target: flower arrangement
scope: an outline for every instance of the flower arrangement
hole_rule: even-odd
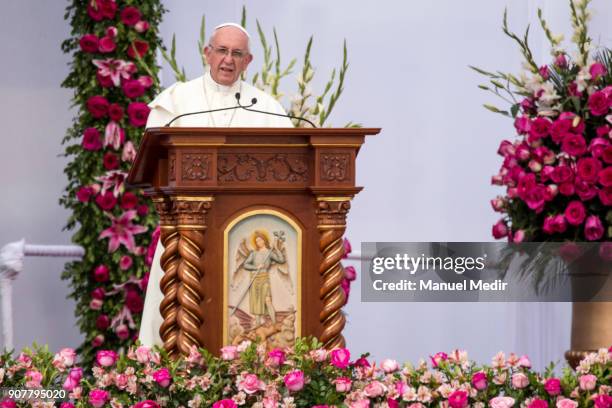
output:
[[[552,365],[543,374],[532,370],[528,357],[501,353],[494,356],[490,365],[479,365],[469,360],[466,351],[440,352],[414,365],[408,363],[403,365],[392,359],[386,359],[377,364],[364,355],[353,359],[348,349],[324,350],[316,340],[299,339],[292,349],[266,351],[264,347],[249,342],[222,348],[219,358],[194,347],[188,356],[175,361],[169,360],[163,351],[133,345],[124,355],[108,350],[98,350],[92,371],[88,372],[77,366],[74,350],[64,349],[54,355],[45,348],[26,349],[16,358],[7,353],[0,357],[0,386],[5,387],[37,389],[52,388],[64,390],[66,397],[60,406],[66,408],[92,406],[98,408],[109,406],[115,408],[203,407],[226,408],[249,407],[265,408],[270,407],[399,407],[422,408],[432,406],[447,408],[485,407],[570,408],[584,407],[609,408],[612,404],[612,350],[603,349],[586,357],[575,372],[566,368],[561,376],[555,376]],[[16,407],[15,401],[5,397],[0,403],[1,408]],[[28,401],[33,406],[52,406],[38,402]]]
[[[150,204],[139,191],[126,188],[127,172],[134,158],[149,112],[147,103],[159,90],[155,84],[155,51],[161,46],[157,28],[164,10],[159,0],[73,0],[67,8],[65,18],[70,20],[72,28],[71,37],[62,44],[63,52],[72,54],[71,71],[61,86],[74,89],[73,102],[77,109],[77,115],[63,142],[70,161],[65,170],[69,182],[60,203],[73,212],[65,228],[76,230],[72,240],[86,249],[83,261],[68,263],[62,277],[70,281],[72,292],[70,296],[76,300],[76,313],[79,327],[85,335],[85,342],[78,348],[83,361],[91,363],[100,348],[117,349],[131,344],[137,335],[149,268],[158,233],[153,233],[158,222]],[[148,72],[139,67],[143,61],[148,63]]]
[[[552,33],[540,10],[537,15],[551,46],[552,63],[545,65],[537,65],[528,44],[529,29],[522,38],[510,31],[504,14],[503,31],[518,44],[524,58],[525,71],[520,76],[499,72],[494,73],[473,67],[476,71],[488,77],[489,83],[479,87],[497,95],[511,104],[510,112],[491,105],[484,106],[491,111],[513,118],[518,137],[515,141],[504,140],[497,151],[504,159],[499,173],[492,178],[492,184],[506,187],[505,194],[490,201],[494,210],[505,215],[493,226],[492,233],[495,239],[507,238],[511,242],[534,241],[604,241],[612,239],[612,146],[610,142],[612,135],[612,50],[606,47],[594,51],[587,27],[590,16],[588,9],[590,0],[569,0],[573,30],[572,42],[577,49],[571,54],[561,47],[562,37]]]

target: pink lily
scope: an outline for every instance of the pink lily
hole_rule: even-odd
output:
[[[136,247],[134,235],[148,231],[147,227],[140,225],[136,225],[131,222],[137,216],[137,212],[134,209],[123,213],[120,217],[116,217],[107,213],[112,222],[111,226],[101,232],[98,239],[109,238],[109,242],[108,249],[109,253],[115,252],[119,247],[122,244],[132,253]]]
[[[110,77],[115,86],[120,86],[121,78],[125,79],[129,79],[132,73],[136,72],[137,68],[134,63],[125,61],[124,60],[108,58],[103,60],[99,59],[96,59],[91,62],[98,68],[98,74],[103,77]]]
[[[113,188],[113,195],[117,198],[124,189],[124,183],[127,177],[127,174],[128,173],[116,170],[107,172],[104,176],[97,177],[96,180],[102,182],[101,194],[104,194],[108,189]]]

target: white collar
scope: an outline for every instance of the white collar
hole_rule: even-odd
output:
[[[228,86],[219,84],[215,82],[210,73],[208,68],[204,75],[204,85],[207,90],[211,90],[214,92],[218,92],[227,94],[228,93],[235,94],[236,92],[240,92],[241,82],[240,78],[233,83],[232,85]]]

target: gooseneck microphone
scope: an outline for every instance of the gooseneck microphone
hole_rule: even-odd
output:
[[[251,98],[251,104],[246,106],[240,104],[240,99],[241,95],[238,91],[235,96],[238,106],[239,107],[247,111],[276,116],[285,117],[292,119],[296,119],[300,121],[304,121],[309,123],[313,128],[318,127],[314,123],[304,117],[300,117],[287,114],[282,114],[271,112],[258,110],[254,109],[249,109],[257,103],[257,98]]]
[[[237,106],[222,108],[207,110],[192,112],[187,113],[176,116],[165,125],[166,127],[170,126],[173,122],[183,117],[193,115],[201,114],[210,113],[228,110],[238,109],[240,108],[247,109],[253,106],[257,102],[256,98],[253,98],[251,105],[246,106],[246,107],[239,104]]]

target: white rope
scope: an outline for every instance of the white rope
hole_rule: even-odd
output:
[[[2,311],[2,337],[4,341],[4,347],[9,350],[13,348],[13,331],[12,308],[12,283],[23,270],[23,261],[25,256],[64,257],[69,257],[80,258],[84,256],[84,248],[74,245],[36,245],[26,244],[24,239],[7,244],[0,249],[0,291]]]

